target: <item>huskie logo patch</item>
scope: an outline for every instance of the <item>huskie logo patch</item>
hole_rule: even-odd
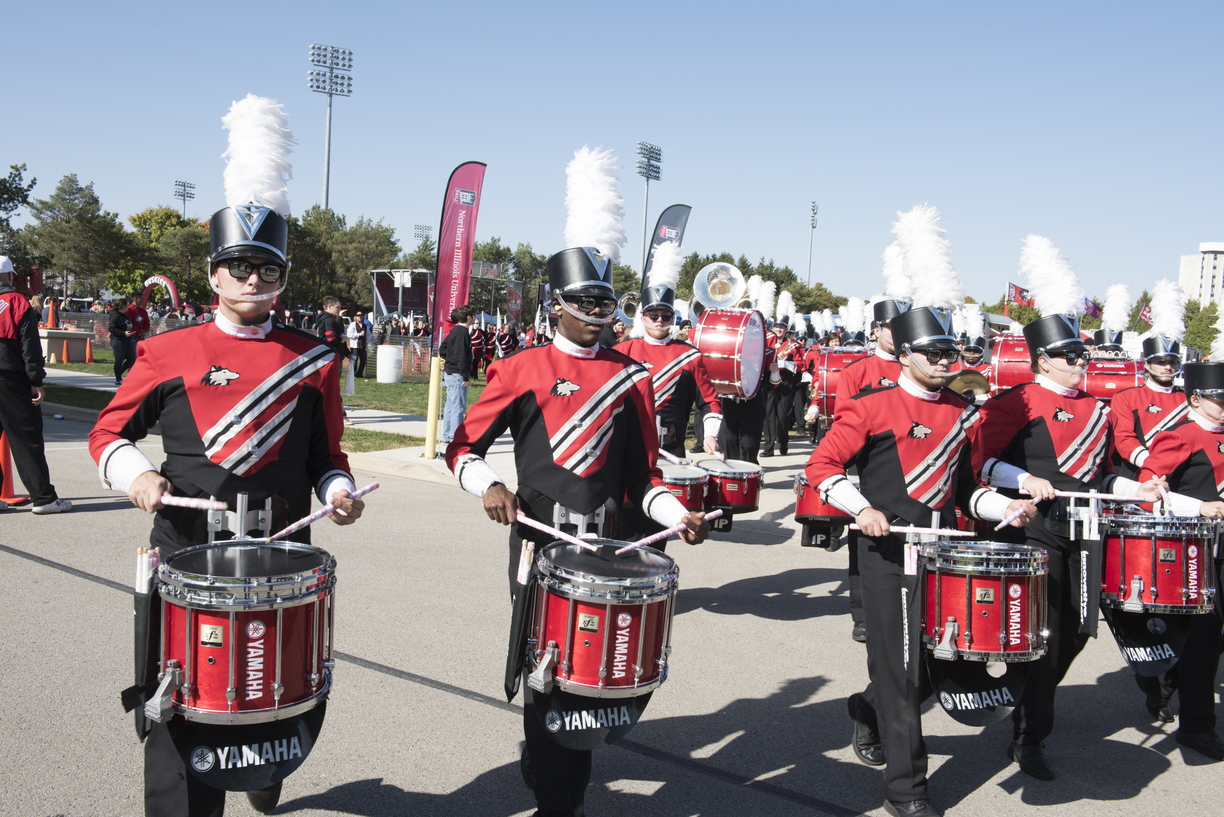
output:
[[[924,425],[917,421],[913,421],[911,428],[908,434],[909,438],[920,439],[925,439],[932,433],[932,429]]]
[[[895,386],[898,384],[885,376],[881,376],[878,381],[878,386],[882,388],[886,388]]]
[[[1224,442],[1219,442],[1221,443],[1217,443],[1217,446],[1219,453],[1224,454]]]
[[[580,390],[581,386],[563,378],[557,378],[556,382],[550,391],[551,395],[568,397]]]
[[[216,386],[225,386],[231,381],[240,377],[239,373],[234,372],[222,366],[213,365],[201,380],[201,385]]]
[[[1070,420],[1074,418],[1074,415],[1061,408],[1056,408],[1053,417],[1054,421],[1059,422],[1070,422]]]
[[[1153,414],[1158,413],[1163,410],[1154,404],[1149,403],[1148,407],[1144,410],[1148,413],[1152,413]]]

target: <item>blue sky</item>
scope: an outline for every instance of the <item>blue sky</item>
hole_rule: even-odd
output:
[[[1221,74],[1216,36],[1224,21],[1224,3],[874,2],[599,4],[471,2],[465,4],[349,3],[240,4],[74,3],[49,1],[6,8],[6,86],[0,164],[26,163],[42,198],[68,172],[94,184],[105,206],[123,217],[172,199],[176,178],[198,185],[187,213],[204,218],[223,205],[220,119],[232,101],[252,92],[282,101],[298,141],[290,200],[296,213],[321,200],[325,98],[306,89],[309,43],[320,42],[354,50],[354,95],[335,99],[330,205],[350,218],[384,219],[409,246],[415,223],[437,224],[445,181],[455,165],[473,159],[489,163],[476,235],[551,253],[563,248],[565,163],[582,144],[610,146],[621,156],[628,240],[623,261],[640,264],[643,186],[633,170],[638,139],[663,147],[662,180],[651,185],[649,223],[670,203],[693,205],[684,249],[763,256],[806,274],[810,200],[820,204],[811,275],[842,295],[867,296],[881,289],[880,260],[896,212],[926,201],[941,209],[967,291],[978,299],[995,300],[1015,273],[1021,241],[1030,231],[1049,236],[1070,259],[1090,295],[1120,281],[1137,291],[1177,272],[1178,256],[1224,237],[1220,194]]]

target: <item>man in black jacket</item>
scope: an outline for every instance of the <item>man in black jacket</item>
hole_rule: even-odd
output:
[[[132,324],[126,313],[128,299],[119,299],[115,303],[109,317],[108,328],[110,339],[110,344],[114,358],[114,370],[116,386],[121,385],[123,377],[135,362],[135,355],[134,344],[130,342],[133,335]]]
[[[475,321],[475,309],[469,305],[462,305],[451,312],[450,320],[454,325],[439,347],[439,355],[444,359],[443,380],[447,393],[443,414],[442,429],[439,442],[449,444],[466,416],[468,380],[473,365],[473,350],[471,338],[471,328]]]

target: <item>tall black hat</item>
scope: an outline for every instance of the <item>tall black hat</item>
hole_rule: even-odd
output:
[[[1185,384],[1185,391],[1188,395],[1197,393],[1206,396],[1219,399],[1224,398],[1224,362],[1209,362],[1207,363],[1186,363],[1183,368]]]
[[[912,306],[908,301],[892,299],[885,299],[874,302],[872,328],[889,325],[893,318],[909,310]]]
[[[1170,336],[1152,335],[1142,341],[1142,353],[1145,361],[1150,361],[1154,358],[1170,356],[1182,358],[1182,347],[1180,342]]]
[[[1058,313],[1041,318],[1024,326],[1023,332],[1029,348],[1032,353],[1056,351],[1068,351],[1085,350],[1086,346],[1079,332],[1079,321],[1077,316]]]
[[[1094,332],[1094,342],[1098,349],[1113,351],[1122,351],[1122,331],[1112,331],[1105,329],[1099,329]]]
[[[957,348],[957,342],[951,326],[951,314],[945,310],[929,307],[918,307],[905,311],[891,320],[894,347],[900,352],[907,352],[914,347],[924,347]]]
[[[210,263],[238,257],[255,257],[287,265],[287,221],[271,208],[252,204],[224,208],[213,214],[210,220]]]
[[[674,311],[675,292],[670,286],[647,286],[642,289],[641,296],[640,311],[665,307]]]
[[[983,336],[976,336],[972,337],[967,337],[964,342],[963,347],[964,351],[971,351],[984,352],[988,344],[987,339]]]
[[[851,332],[846,331],[841,334],[841,345],[845,347],[861,347],[866,345],[866,340],[865,333],[861,331]]]
[[[564,250],[551,256],[546,263],[546,270],[553,299],[565,295],[592,295],[616,298],[612,283],[612,261],[593,247],[577,247]]]

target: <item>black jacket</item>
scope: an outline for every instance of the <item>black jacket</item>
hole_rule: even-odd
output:
[[[128,340],[127,332],[132,328],[130,320],[127,317],[124,310],[116,309],[111,311],[108,323],[108,328],[110,336],[112,340]]]
[[[347,337],[339,318],[327,312],[323,312],[318,317],[315,324],[315,330],[320,339],[337,353],[342,356],[347,357],[349,353],[347,342]]]
[[[45,375],[43,353],[38,331],[39,316],[31,309],[29,301],[7,284],[0,284],[0,377],[9,380],[28,380],[33,386],[42,386]]]
[[[461,324],[453,327],[439,347],[439,354],[444,360],[444,373],[464,375],[465,379],[471,370],[473,358],[471,336],[467,326]]]

